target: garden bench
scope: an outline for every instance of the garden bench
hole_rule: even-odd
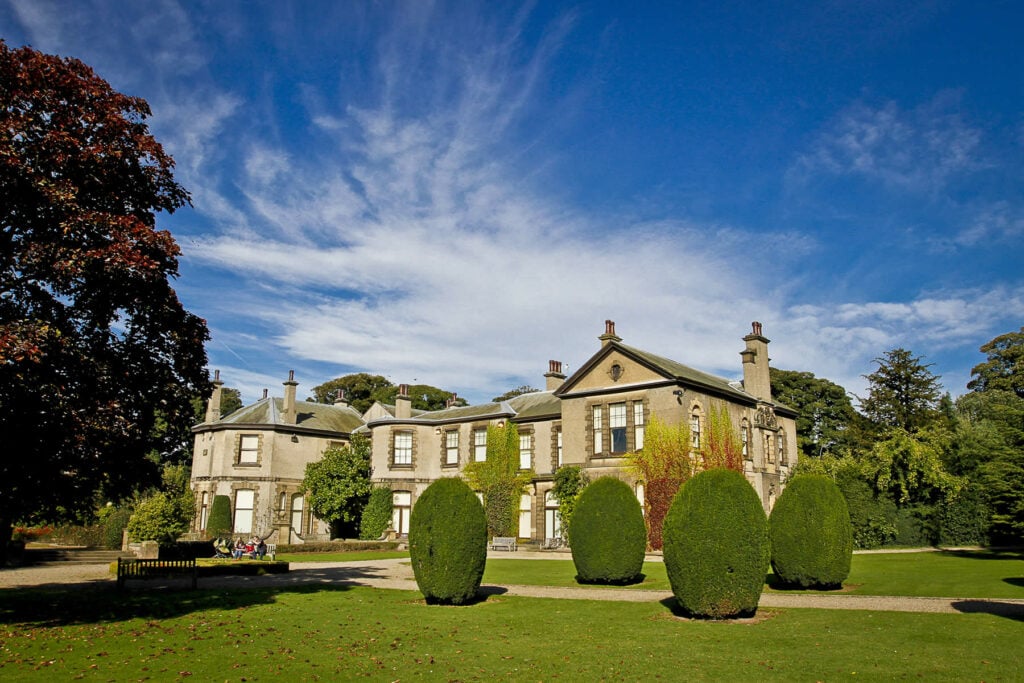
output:
[[[191,586],[194,590],[197,586],[197,566],[195,558],[184,560],[134,559],[117,558],[117,588],[122,589],[127,579],[167,578],[181,576],[188,576],[191,580]]]
[[[266,545],[266,550],[265,557],[268,557],[272,560],[276,560],[277,543],[271,543]]]
[[[497,550],[502,549],[508,551],[517,551],[517,539],[514,537],[493,537],[491,544],[491,550]]]

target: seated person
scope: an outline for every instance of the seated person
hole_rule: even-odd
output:
[[[234,550],[232,554],[234,559],[241,559],[241,558],[245,552],[245,542],[240,538],[235,542]]]
[[[258,542],[255,547],[255,559],[264,559],[267,551],[267,546],[262,538],[256,538]]]

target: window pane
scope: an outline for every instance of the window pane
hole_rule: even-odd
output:
[[[529,469],[532,465],[532,435],[527,434],[525,435],[520,435],[519,441],[520,453],[520,469]]]
[[[626,426],[626,403],[617,403],[609,405],[609,417],[610,427],[614,428]]]
[[[594,452],[595,454],[599,454],[603,452],[603,436],[602,411],[601,406],[593,406],[593,430]]]
[[[404,465],[412,464],[412,433],[407,431],[394,432],[394,463]]]
[[[479,462],[484,462],[486,459],[487,432],[483,429],[474,430],[474,459]]]
[[[459,432],[454,430],[446,432],[446,464],[452,465],[458,464],[458,442]]]
[[[258,435],[243,435],[240,437],[239,456],[239,463],[256,463],[258,460],[258,453],[259,439]]]
[[[254,494],[254,490],[241,489],[236,491],[235,506],[235,515],[234,532],[244,534],[251,533],[252,529]]]

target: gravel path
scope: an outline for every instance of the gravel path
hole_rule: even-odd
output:
[[[418,590],[407,559],[392,559],[338,563],[292,562],[290,573],[249,577],[227,576],[200,579],[200,587],[223,589],[266,587],[279,588],[310,584],[357,585],[387,589]],[[929,613],[988,613],[1024,619],[1024,599],[984,599],[878,596],[838,594],[821,595],[765,592],[760,601],[761,607],[840,609]],[[72,565],[68,564],[0,570],[0,588],[29,587],[50,587],[92,589],[112,589],[115,583],[107,565]],[[485,594],[564,599],[654,602],[672,600],[672,592],[632,589],[565,587],[484,584],[480,590]],[[527,559],[527,554],[521,552],[517,557]],[[129,582],[129,590],[139,582]]]

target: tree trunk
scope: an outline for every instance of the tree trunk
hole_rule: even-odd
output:
[[[0,569],[6,566],[8,555],[8,547],[13,534],[13,528],[11,520],[0,517]]]

